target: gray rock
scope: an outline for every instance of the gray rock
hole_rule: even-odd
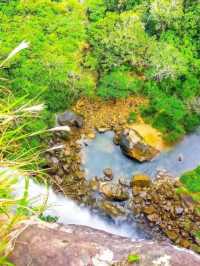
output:
[[[57,115],[57,123],[62,126],[67,125],[75,126],[79,128],[82,128],[83,126],[84,120],[83,122],[83,117],[71,111],[67,111],[65,112]]]
[[[175,210],[177,215],[181,215],[184,211],[185,210],[181,207],[176,207]]]
[[[21,232],[16,239],[14,249],[9,258],[12,263],[18,266],[25,266],[29,265],[36,266],[41,266],[45,265],[52,266],[82,266],[84,265],[97,266],[119,265],[128,266],[127,260],[129,253],[137,254],[139,258],[138,266],[200,266],[200,256],[191,251],[175,247],[167,243],[163,243],[144,240],[142,241],[133,241],[130,239],[114,235],[98,230],[83,226],[73,225],[63,226],[56,224],[51,224],[38,222],[31,222],[34,224],[29,223]]]
[[[104,175],[110,179],[114,178],[113,177],[113,173],[111,168],[105,168],[103,171]]]

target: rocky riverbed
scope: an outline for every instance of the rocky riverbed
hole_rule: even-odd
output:
[[[161,136],[157,131],[150,130],[150,134],[146,131],[140,131],[138,125],[145,126],[140,117],[137,118],[137,124],[133,125],[128,123],[128,116],[130,109],[137,112],[137,106],[141,103],[140,99],[129,98],[124,102],[107,103],[106,106],[100,101],[93,103],[89,103],[84,100],[77,103],[73,110],[80,113],[79,114],[69,111],[57,116],[57,126],[64,126],[68,125],[71,129],[70,134],[62,131],[57,131],[52,136],[46,156],[47,160],[47,165],[51,179],[50,180],[56,190],[73,199],[94,209],[100,210],[107,216],[113,219],[118,218],[128,220],[132,219],[141,226],[141,230],[145,231],[150,238],[157,239],[169,239],[179,245],[199,252],[199,241],[195,234],[200,228],[199,221],[200,217],[196,211],[197,207],[195,203],[189,199],[190,204],[189,208],[185,201],[187,197],[183,199],[177,193],[177,188],[178,181],[173,178],[169,178],[167,172],[161,173],[162,179],[162,183],[159,179],[152,183],[151,178],[146,174],[132,174],[132,177],[121,176],[110,168],[102,169],[100,175],[94,175],[88,179],[88,174],[84,166],[82,154],[83,147],[87,148],[90,143],[89,139],[94,139],[97,134],[103,134],[111,129],[115,132],[114,143],[120,147],[122,156],[127,156],[140,162],[148,161],[158,156],[159,152],[169,147],[162,140]],[[95,160],[90,163],[95,165]],[[101,165],[101,160],[97,163]],[[94,156],[98,158],[98,154]]]
[[[133,210],[135,214],[146,218],[152,227],[159,226],[165,235],[175,243],[180,246],[187,248],[190,248],[199,253],[200,253],[200,241],[196,234],[200,228],[200,212],[198,211],[200,204],[194,201],[192,197],[186,194],[180,193],[178,189],[182,186],[178,179],[170,177],[166,173],[162,173],[154,182],[150,183],[140,183],[140,182],[133,184]]]

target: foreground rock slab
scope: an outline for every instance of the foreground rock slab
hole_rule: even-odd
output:
[[[10,257],[10,259],[16,266],[25,266],[29,265],[36,266],[41,266],[45,265],[52,266],[104,266],[119,265],[128,266],[127,258],[130,253],[138,254],[140,258],[139,262],[135,265],[142,266],[200,266],[200,256],[190,251],[183,249],[179,249],[169,244],[159,243],[148,241],[135,241],[133,242],[129,239],[111,234],[98,230],[83,226],[73,225],[63,226],[56,224],[51,224],[36,222],[26,227],[16,241],[16,244],[13,252]]]
[[[140,162],[149,161],[159,154],[159,151],[157,150],[153,147],[147,144],[139,133],[133,129],[130,129],[129,128],[122,130],[122,131],[119,138],[120,138],[119,144],[120,144],[121,149],[124,154],[133,159],[135,159],[139,161]]]

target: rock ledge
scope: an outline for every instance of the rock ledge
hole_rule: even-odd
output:
[[[134,253],[140,255],[140,262],[136,265],[143,266],[200,266],[200,256],[199,256],[191,251],[177,248],[169,244],[163,243],[159,243],[148,241],[135,241],[133,242],[129,239],[111,234],[98,230],[83,226],[75,225],[62,226],[57,224],[50,224],[39,222],[34,222],[25,228],[16,241],[15,247],[9,259],[17,266],[25,266],[29,265],[36,266],[44,265],[53,266],[100,266],[119,265],[128,266],[127,258],[130,253]]]

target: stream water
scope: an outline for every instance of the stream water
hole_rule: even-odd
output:
[[[113,132],[108,132],[104,134],[98,134],[95,140],[89,142],[88,145],[83,148],[84,166],[87,170],[88,179],[94,176],[101,176],[104,168],[109,167],[113,169],[114,174],[118,177],[122,176],[129,178],[136,172],[143,172],[153,176],[158,169],[164,168],[176,175],[180,175],[184,171],[189,170],[197,166],[200,162],[200,132],[199,130],[194,133],[185,137],[185,138],[170,151],[162,153],[153,161],[141,164],[129,159],[122,154],[119,147],[113,144]],[[79,206],[71,200],[61,195],[57,194],[50,188],[48,192],[48,208],[45,213],[47,215],[57,216],[59,218],[58,222],[65,224],[75,224],[84,225],[116,234],[130,237],[134,239],[141,239],[148,238],[148,236],[138,225],[133,219],[131,222],[115,219],[114,220],[110,219],[98,212],[94,212],[88,208],[83,206]],[[29,193],[30,198],[36,203],[41,201],[41,199],[47,195],[47,188],[40,184],[36,184],[33,180],[30,180]],[[21,178],[16,187],[16,192],[17,196],[22,195],[24,187],[24,178]],[[178,162],[177,158],[181,153],[183,157],[183,162]]]
[[[83,225],[91,227],[96,229],[103,230],[107,232],[135,239],[142,239],[146,238],[145,234],[138,228],[136,224],[132,223],[130,224],[124,221],[118,219],[114,220],[108,219],[100,213],[93,213],[93,211],[83,206],[79,206],[75,202],[60,194],[56,194],[50,187],[47,192],[47,188],[44,185],[36,183],[32,180],[30,180],[29,187],[29,195],[32,205],[36,206],[42,202],[48,195],[48,200],[47,209],[44,214],[58,217],[58,222],[65,225],[70,224]],[[24,191],[25,180],[22,176],[15,189],[16,196],[22,196]]]
[[[112,168],[115,178],[122,177],[130,178],[137,173],[145,173],[149,175],[153,178],[158,170],[165,169],[173,175],[180,176],[184,172],[192,169],[196,167],[200,162],[200,129],[194,133],[185,137],[182,141],[170,150],[162,153],[155,159],[149,162],[141,163],[128,158],[122,154],[119,146],[117,146],[113,143],[113,139],[114,133],[110,131],[103,134],[97,134],[95,140],[88,142],[88,146],[84,147],[82,152],[84,164],[84,168],[86,169],[87,177],[91,178],[95,176],[101,177],[103,173],[103,169],[108,168]],[[183,160],[179,162],[178,158],[181,154]]]

